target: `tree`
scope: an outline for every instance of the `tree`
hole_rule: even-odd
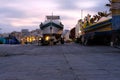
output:
[[[111,7],[112,2],[113,1],[109,0],[109,3],[105,5],[108,7]]]
[[[109,11],[111,12],[112,0],[109,0],[109,3],[104,6],[106,6],[110,8]]]

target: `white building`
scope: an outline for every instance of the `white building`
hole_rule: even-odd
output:
[[[81,20],[78,20],[78,22],[75,27],[75,36],[76,38],[80,37],[81,32],[80,34],[81,31],[80,30],[80,22],[79,21]]]
[[[68,30],[64,30],[62,35],[63,35],[65,41],[69,40],[70,38],[69,39],[70,31]]]
[[[35,29],[37,30],[32,30],[30,33],[31,36],[42,36],[41,30],[39,29]]]
[[[9,37],[9,34],[11,33],[2,33],[1,35],[0,33],[0,37]]]

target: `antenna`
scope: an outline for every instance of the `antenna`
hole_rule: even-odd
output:
[[[53,11],[52,13],[52,21],[53,19]]]
[[[81,8],[81,20],[83,17],[83,10]]]
[[[51,26],[50,27],[51,37],[52,35],[52,25],[53,15],[53,11],[52,14],[50,22]]]

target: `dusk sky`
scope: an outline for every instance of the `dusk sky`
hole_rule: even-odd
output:
[[[94,15],[92,14],[97,14],[98,11],[106,11],[110,10],[106,7],[105,6],[106,3],[110,3],[109,2],[108,0],[0,0],[0,29],[1,27],[0,33],[16,31],[21,31],[21,29],[29,29],[30,31],[35,29],[39,29],[39,24],[42,22],[44,22],[46,14],[47,15],[51,15],[53,12],[53,15],[59,15],[61,18],[61,22],[63,23],[64,27],[64,29],[69,29],[69,30],[75,26],[79,18],[80,20],[81,16],[81,10],[83,10],[83,17],[89,13],[89,14]]]

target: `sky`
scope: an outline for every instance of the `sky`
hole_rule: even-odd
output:
[[[74,27],[77,23],[78,20],[82,18],[88,14],[94,15],[95,14],[100,11],[106,11],[110,10],[106,7],[105,6],[106,3],[110,3],[109,2],[108,0],[0,0],[0,33],[6,33],[14,31],[21,31],[21,29],[29,29],[29,31],[37,29],[39,29],[39,24],[42,22],[44,22],[46,14],[47,15],[52,15],[53,12],[53,15],[59,15],[64,26],[64,29],[68,29],[69,30]]]

